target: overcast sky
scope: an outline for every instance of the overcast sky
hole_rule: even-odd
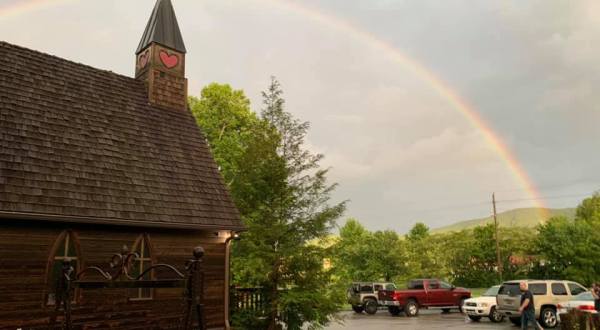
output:
[[[371,229],[393,229],[404,232],[419,220],[434,228],[460,220],[490,215],[490,195],[494,190],[501,201],[531,198],[477,128],[472,125],[428,84],[364,38],[330,23],[336,20],[344,21],[402,51],[444,80],[481,115],[513,151],[550,207],[571,207],[600,186],[600,1],[557,1],[361,0],[299,1],[304,7],[335,19],[328,23],[292,6],[275,4],[276,0],[173,0],[188,52],[186,67],[191,95],[198,95],[202,87],[211,82],[227,83],[246,92],[255,110],[260,111],[260,91],[266,88],[272,74],[283,84],[288,110],[297,117],[312,122],[308,147],[326,155],[323,166],[331,166],[330,179],[341,184],[334,195],[336,200],[351,200],[345,217],[355,217]],[[76,0],[0,17],[0,39],[93,66],[132,76],[134,71],[134,53],[155,0]],[[498,203],[499,211],[535,205],[531,200]],[[28,0],[0,0],[0,13],[11,6]]]

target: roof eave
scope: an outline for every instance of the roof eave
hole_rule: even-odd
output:
[[[153,221],[112,218],[85,217],[35,213],[17,212],[0,211],[0,219],[7,219],[22,220],[37,221],[70,223],[83,224],[111,225],[122,226],[154,228],[175,229],[200,230],[229,230],[237,232],[246,231],[246,227],[242,225],[195,224],[187,223],[169,223]]]

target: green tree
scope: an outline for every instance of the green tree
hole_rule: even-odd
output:
[[[247,227],[247,231],[234,248],[233,259],[234,283],[247,286],[259,286],[266,289],[269,314],[265,323],[238,324],[238,328],[257,329],[276,329],[285,321],[287,329],[299,329],[306,324],[310,327],[319,327],[333,319],[343,300],[343,293],[333,284],[331,272],[323,267],[323,261],[329,254],[328,248],[310,242],[326,237],[337,219],[345,210],[345,203],[330,203],[330,195],[337,185],[327,183],[327,171],[318,164],[324,156],[309,152],[303,144],[310,125],[296,119],[284,109],[284,102],[279,84],[274,78],[269,88],[263,95],[265,108],[259,117],[251,111],[248,100],[241,91],[234,90],[228,85],[211,84],[203,90],[200,99],[190,99],[191,107],[209,142],[215,158],[230,189]]]
[[[444,249],[443,245],[445,237],[441,235],[430,235],[428,227],[424,224],[419,222],[414,225],[406,236],[407,266],[408,271],[404,276],[399,278],[402,282],[412,278],[432,277],[445,278],[448,276],[447,263],[446,259],[447,253]]]
[[[429,227],[424,224],[425,223],[417,222],[410,230],[408,234],[406,236],[407,240],[412,241],[420,241],[429,237]]]
[[[391,281],[407,273],[407,254],[405,245],[396,232],[389,230],[377,231],[372,235],[373,239],[369,245],[370,257],[367,264],[369,268],[371,268],[379,275],[378,280]]]
[[[576,215],[577,219],[584,220],[590,222],[600,222],[600,193],[595,193],[592,197],[584,199],[577,208]]]
[[[333,252],[332,263],[335,274],[339,277],[341,282],[362,281],[375,281],[379,279],[379,276],[373,269],[366,266],[367,261],[371,258],[369,246],[373,239],[373,235],[366,229],[362,225],[358,220],[351,218],[346,221],[345,225],[340,228],[339,234],[339,238],[333,248]]]
[[[333,263],[334,271],[344,285],[352,281],[391,281],[406,272],[406,254],[404,242],[399,237],[397,233],[391,230],[372,232],[368,231],[355,219],[348,219],[345,225],[340,228],[339,238],[333,248]]]

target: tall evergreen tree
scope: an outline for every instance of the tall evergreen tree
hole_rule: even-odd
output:
[[[324,156],[312,153],[305,148],[305,140],[310,124],[296,119],[284,109],[284,102],[279,84],[274,78],[267,91],[263,92],[264,108],[260,117],[250,110],[249,102],[242,92],[234,90],[228,85],[211,84],[203,90],[200,99],[192,98],[190,102],[192,110],[204,132],[247,227],[241,241],[234,246],[232,265],[235,285],[256,286],[266,288],[269,311],[266,323],[254,317],[244,319],[236,328],[245,329],[277,329],[285,322],[287,329],[299,329],[307,325],[311,328],[322,326],[332,319],[342,303],[344,291],[333,287],[330,271],[323,267],[324,260],[329,254],[325,247],[313,242],[326,237],[337,219],[345,210],[345,203],[330,203],[330,195],[336,185],[327,183],[327,169],[322,169],[319,163]]]
[[[264,108],[261,115],[280,135],[277,153],[283,162],[286,185],[277,187],[276,198],[269,209],[269,213],[257,221],[258,237],[261,243],[260,256],[266,267],[264,271],[268,278],[264,284],[269,290],[269,301],[271,301],[271,312],[269,316],[269,329],[276,329],[280,320],[278,314],[280,310],[288,329],[300,329],[305,323],[315,327],[328,322],[339,306],[339,298],[330,285],[330,274],[323,266],[323,261],[326,255],[324,248],[308,242],[327,236],[335,221],[345,211],[345,202],[330,205],[330,195],[337,185],[327,183],[327,170],[319,165],[324,155],[311,153],[305,146],[306,135],[310,125],[295,118],[283,108],[285,104],[279,82],[273,77],[269,89],[263,93]]]

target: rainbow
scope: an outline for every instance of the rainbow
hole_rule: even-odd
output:
[[[7,17],[17,16],[27,12],[38,10],[57,5],[66,3],[75,0],[17,0],[13,3],[9,3],[5,5],[0,5],[0,19],[9,18]]]
[[[487,142],[505,163],[517,181],[527,193],[534,204],[539,208],[543,219],[548,214],[544,201],[535,185],[517,158],[500,137],[486,122],[473,107],[440,78],[417,61],[409,57],[391,44],[356,26],[335,16],[325,14],[317,10],[290,0],[260,0],[282,8],[298,13],[319,23],[345,33],[372,47],[381,51],[394,62],[407,69],[433,89],[467,120],[474,127],[482,134]]]
[[[457,111],[474,127],[481,133],[487,142],[503,161],[510,170],[516,181],[527,193],[534,204],[546,215],[546,207],[544,201],[535,185],[514,154],[503,141],[500,137],[486,122],[473,107],[440,78],[417,61],[409,57],[391,44],[352,24],[337,17],[323,13],[317,10],[289,0],[258,0],[298,14],[318,23],[349,35],[375,49],[379,50],[395,63],[408,70],[438,93],[451,107]],[[0,7],[0,19],[7,16],[13,16],[55,5],[62,4],[73,0],[25,0]]]

